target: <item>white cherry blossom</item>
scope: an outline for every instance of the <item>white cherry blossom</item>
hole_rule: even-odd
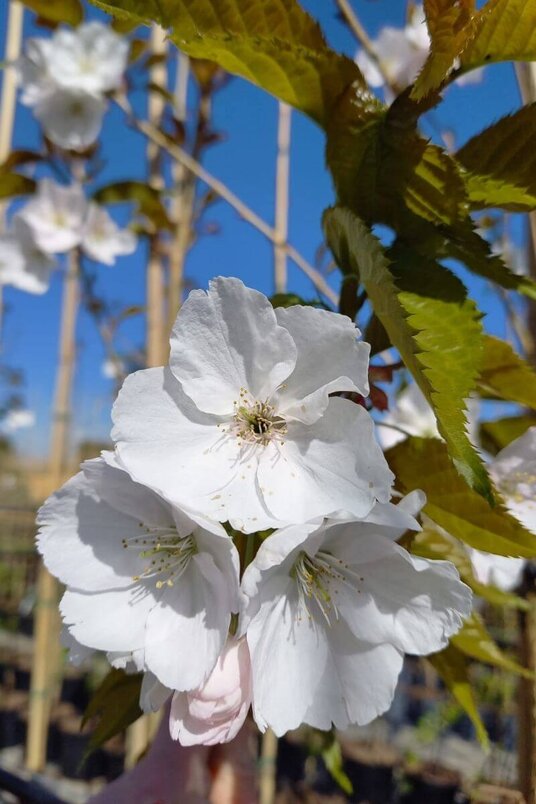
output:
[[[36,244],[43,251],[47,253],[60,253],[68,251],[80,244],[87,211],[87,202],[82,188],[78,183],[67,186],[58,184],[51,179],[45,178],[39,184],[38,192],[25,206],[18,215],[31,227]]]
[[[253,683],[253,711],[256,722],[263,731],[269,725],[279,736],[303,723],[322,729],[367,723],[390,707],[405,652],[423,656],[441,650],[471,612],[471,590],[460,581],[457,570],[450,562],[425,560],[411,555],[394,541],[408,528],[419,529],[412,515],[424,500],[415,493],[396,505],[379,503],[364,521],[322,520],[283,528],[264,540],[253,562],[246,568],[242,581],[244,600],[241,632],[246,634],[251,656]]]
[[[85,92],[97,97],[112,90],[119,88],[127,63],[129,46],[127,40],[115,33],[109,26],[97,21],[81,24],[76,29],[58,28],[50,38],[41,37],[31,38],[26,42],[25,53],[17,62],[19,78],[23,88],[22,102],[28,105],[33,105],[53,88],[58,88]]]
[[[34,106],[34,114],[41,124],[47,137],[55,144],[64,149],[79,151],[84,150],[96,142],[101,130],[103,118],[107,107],[106,101],[99,97],[83,91],[60,88],[56,88],[41,96]]]
[[[393,400],[390,411],[378,422],[378,433],[380,442],[385,450],[406,439],[406,434],[421,437],[439,437],[436,418],[434,412],[417,384],[412,382]]]
[[[60,608],[64,622],[74,640],[84,646],[107,652],[114,666],[131,666],[152,673],[160,683],[174,690],[192,689],[202,684],[210,674],[226,642],[232,612],[238,609],[238,555],[232,542],[221,526],[171,505],[152,491],[134,482],[108,453],[104,457],[86,462],[79,473],[48,499],[39,512],[38,548],[49,570],[67,586]]]
[[[386,76],[390,83],[400,91],[407,87],[416,79],[428,56],[430,49],[430,39],[424,13],[422,6],[417,6],[413,9],[409,22],[403,27],[384,26],[376,39],[372,41],[372,47],[378,58],[380,65],[364,50],[357,51],[356,62],[369,85],[375,88],[384,87]],[[460,85],[475,83],[481,80],[482,70],[474,70],[458,78],[456,82]],[[392,92],[386,87],[387,100],[392,100]]]
[[[497,555],[478,550],[473,548],[467,547],[474,575],[479,582],[486,585],[491,585],[507,592],[514,590],[519,584],[521,580],[525,563],[525,559]]]
[[[0,236],[0,285],[10,285],[20,290],[34,294],[43,294],[48,289],[51,274],[56,266],[55,260],[47,253],[41,250],[34,239],[33,230],[18,214],[13,221],[12,230],[7,234]]]
[[[495,456],[490,465],[490,473],[505,501],[508,510],[529,530],[536,534],[536,427],[531,427],[523,435],[512,442]]]
[[[182,307],[172,332],[170,368],[141,370],[127,378],[114,407],[114,437],[120,459],[134,479],[160,491],[170,500],[186,501],[189,507],[248,532],[283,523],[303,521],[338,510],[348,510],[355,516],[366,516],[377,500],[388,501],[393,477],[374,438],[372,418],[360,405],[330,395],[341,390],[368,394],[368,345],[357,341],[358,332],[349,318],[330,312],[302,306],[274,310],[263,294],[245,287],[238,279],[218,278],[210,283],[209,292],[193,291]]]
[[[84,227],[81,244],[84,252],[93,259],[105,265],[113,265],[118,256],[131,254],[136,249],[137,239],[133,232],[119,227],[105,209],[94,202],[90,201]]]

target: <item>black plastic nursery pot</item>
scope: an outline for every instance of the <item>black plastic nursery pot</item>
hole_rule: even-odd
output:
[[[58,721],[58,727],[60,732],[59,765],[64,776],[71,779],[88,780],[98,777],[105,776],[105,767],[102,752],[97,750],[84,759],[89,748],[90,734],[80,732],[80,724],[79,719],[63,718]]]
[[[396,782],[395,771],[400,761],[399,754],[390,746],[383,744],[364,744],[343,742],[342,749],[344,760],[344,769],[353,786],[353,793],[348,799],[353,802],[365,802],[369,804],[390,804],[395,801],[396,789]]]
[[[22,716],[27,703],[27,697],[24,693],[19,691],[15,692],[2,690],[0,693],[0,749],[23,744],[26,736],[26,724]]]
[[[89,695],[85,676],[77,675],[67,675],[63,678],[60,696],[60,702],[72,704],[78,712],[83,713],[88,705],[90,696]]]
[[[419,769],[407,771],[404,780],[405,791],[400,798],[401,804],[459,804],[461,791],[461,779],[459,773],[433,765],[428,765]]]

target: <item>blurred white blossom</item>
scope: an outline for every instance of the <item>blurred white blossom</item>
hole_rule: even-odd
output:
[[[364,50],[357,51],[356,61],[369,85],[375,88],[384,87],[386,76],[389,83],[401,91],[413,82],[424,65],[430,49],[430,39],[422,6],[418,6],[413,9],[410,19],[402,29],[388,26],[382,28],[377,38],[371,42],[380,64]],[[482,70],[475,70],[457,79],[458,85],[476,83],[481,79]],[[392,92],[386,87],[387,100],[392,100]]]
[[[25,105],[33,107],[36,118],[40,121],[48,138],[60,147],[73,150],[84,150],[95,142],[99,135],[107,105],[105,94],[119,87],[127,64],[129,46],[127,41],[101,22],[95,21],[80,25],[77,29],[57,29],[50,38],[31,38],[26,43],[25,54],[17,60],[16,64],[22,89],[21,102]]]
[[[31,227],[36,242],[39,248],[48,253],[60,253],[68,251],[80,244],[87,213],[87,202],[82,188],[78,183],[67,186],[61,185],[46,177],[39,184],[38,192],[25,206],[18,215]]]
[[[34,294],[43,294],[48,288],[51,274],[56,265],[54,258],[40,248],[35,239],[32,229],[19,215],[15,215],[10,232],[0,236],[0,285],[10,285],[20,290]]]
[[[71,150],[81,151],[93,144],[98,137],[102,126],[102,121],[107,105],[106,101],[97,96],[85,92],[56,88],[49,93],[40,98],[34,106],[34,114],[42,125],[45,133],[50,140],[60,147]]]
[[[85,253],[93,259],[103,264],[110,265],[114,264],[117,256],[132,254],[136,247],[137,239],[133,232],[119,227],[105,209],[94,202],[90,202],[84,226],[81,245]]]

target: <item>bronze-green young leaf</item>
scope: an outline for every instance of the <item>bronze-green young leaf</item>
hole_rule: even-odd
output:
[[[536,0],[489,0],[482,9],[473,17],[471,35],[466,46],[460,54],[461,70],[466,71],[492,62],[513,61],[530,61],[536,59]]]
[[[21,195],[25,195],[34,193],[36,186],[36,182],[32,179],[26,176],[20,174],[8,172],[0,172],[0,198],[9,198]]]
[[[428,0],[424,0],[424,9],[431,43],[429,56],[414,84],[411,95],[416,100],[420,99],[441,85],[449,73],[454,64],[456,58],[465,43],[468,32],[468,24],[471,19],[474,8],[474,0]]]
[[[228,0],[224,4],[219,0],[91,0],[95,4],[115,15],[147,23],[155,21],[171,31],[171,38],[178,47],[190,56],[214,61],[224,69],[248,80],[304,112],[321,125],[326,125],[333,104],[349,85],[355,84],[365,96],[369,97],[364,80],[356,64],[350,59],[328,48],[318,24],[293,0]]]
[[[78,0],[22,0],[23,4],[34,12],[40,17],[52,23],[65,23],[75,27],[83,21],[84,16],[82,3]]]
[[[463,653],[471,658],[529,678],[533,677],[532,673],[502,651],[490,635],[479,614],[475,612],[466,620],[462,629],[455,635],[451,639],[452,644]]]
[[[433,262],[400,250],[392,253],[393,261],[389,262],[379,242],[365,225],[349,209],[337,207],[325,212],[325,228],[328,241],[338,264],[344,273],[356,273],[367,293],[375,313],[436,414],[440,431],[447,442],[454,463],[469,485],[488,498],[492,497],[491,485],[484,466],[466,434],[465,400],[474,388],[481,359],[482,331],[479,314],[473,302],[467,299],[464,287],[450,272]]]
[[[473,687],[469,674],[469,664],[463,653],[452,644],[450,644],[442,651],[427,657],[427,659],[436,671],[454,697],[464,710],[474,725],[479,742],[486,748],[489,746],[489,739],[484,725],[480,717],[473,692]]]
[[[536,536],[527,530],[499,504],[493,507],[480,495],[470,488],[454,469],[449,459],[446,445],[438,439],[426,439],[411,437],[387,451],[386,456],[396,479],[396,488],[404,494],[418,487],[425,492],[427,499],[424,511],[430,519],[454,537],[474,548],[495,554],[515,557],[534,558],[536,554]]]
[[[126,202],[136,202],[141,213],[153,223],[156,229],[166,228],[171,229],[172,225],[158,190],[142,182],[134,181],[125,181],[111,184],[97,190],[94,196],[94,200],[100,203],[107,204]]]
[[[491,207],[500,207],[515,211],[526,211],[536,208],[536,150],[533,145],[536,135],[536,103],[523,108],[514,114],[506,116],[468,141],[456,154],[456,158],[466,171],[465,180],[469,201],[473,209],[479,209]]]
[[[483,449],[495,455],[513,441],[523,435],[529,427],[536,426],[536,414],[531,415],[507,417],[499,420],[480,423],[480,439]]]
[[[518,403],[536,410],[536,374],[530,365],[514,351],[510,344],[495,337],[486,334],[485,338],[478,387],[479,394],[484,398],[504,400]]]
[[[89,747],[89,753],[104,744],[107,740],[123,731],[143,714],[139,706],[139,700],[142,681],[142,674],[127,674],[123,670],[111,669],[95,692],[84,713],[83,725],[94,718],[98,718],[97,724],[91,735]]]

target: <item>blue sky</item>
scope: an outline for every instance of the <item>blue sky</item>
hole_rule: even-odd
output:
[[[217,97],[214,109],[214,127],[225,134],[224,141],[208,151],[205,165],[259,214],[272,224],[274,196],[274,169],[276,149],[277,103],[273,98],[239,79],[233,79]],[[32,296],[9,288],[4,292],[7,308],[2,359],[25,372],[27,405],[37,413],[36,427],[17,434],[17,446],[24,454],[45,455],[48,445],[58,334],[62,275],[58,271],[46,296]],[[203,288],[213,275],[234,275],[269,294],[273,289],[272,249],[269,243],[222,201],[211,208],[206,220],[218,222],[219,234],[201,238],[190,254],[186,275]],[[320,219],[323,209],[334,200],[331,182],[324,164],[324,138],[319,128],[296,112],[292,121],[291,190],[289,241],[311,262],[321,239]],[[434,128],[453,129],[459,144],[494,120],[519,106],[520,101],[511,65],[495,65],[488,68],[480,85],[450,89],[434,116]],[[73,444],[83,438],[107,439],[113,384],[102,376],[103,350],[92,320],[82,310],[78,324],[78,361],[74,392]],[[103,151],[107,166],[98,181],[98,186],[121,179],[143,179],[145,174],[145,144],[143,138],[126,127],[122,114],[114,107],[107,114],[103,131]],[[114,268],[99,267],[98,291],[104,296],[123,305],[143,304],[146,246],[141,242],[135,255],[120,259]],[[332,47],[353,56],[356,48],[352,37],[336,16],[336,4],[331,0],[303,0],[303,4],[320,22]],[[365,0],[354,3],[368,31],[373,37],[383,24],[402,25],[405,13],[406,0]],[[504,322],[499,303],[493,293],[477,280],[464,274],[472,294],[486,314],[486,327],[491,331],[504,336]],[[39,134],[30,109],[18,105],[13,146],[17,148],[38,148]],[[144,341],[144,321],[138,316],[121,329],[123,345],[137,346]],[[307,297],[315,294],[296,266],[289,266],[289,288]],[[31,12],[26,12],[25,36],[47,35],[46,29],[34,28]],[[5,38],[7,2],[0,8],[0,39]],[[145,99],[139,91],[133,99],[138,110],[143,111]],[[87,19],[106,17],[87,4]],[[514,222],[516,237],[521,238],[521,222]],[[126,210],[112,210],[124,222]]]

